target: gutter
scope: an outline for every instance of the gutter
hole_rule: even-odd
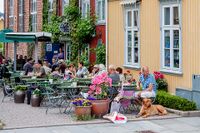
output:
[[[106,14],[106,65],[105,63],[106,67],[106,70],[108,70],[108,55],[109,57],[108,53],[109,55],[108,48],[108,0],[106,0],[105,5],[106,9],[105,7],[106,12],[105,10]]]

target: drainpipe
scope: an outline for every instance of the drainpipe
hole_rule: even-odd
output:
[[[106,9],[105,7],[106,12],[105,10],[106,14],[105,17],[106,15],[106,70],[108,70],[108,0],[106,0],[105,5]]]

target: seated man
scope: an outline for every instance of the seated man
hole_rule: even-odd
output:
[[[137,92],[135,92],[135,97],[148,98],[154,97],[156,96],[156,92],[157,86],[156,81],[153,75],[149,73],[149,68],[146,66],[145,66],[141,68],[141,74],[139,78],[139,81],[137,86],[137,90],[140,90]],[[140,89],[141,87],[142,84],[142,90]]]

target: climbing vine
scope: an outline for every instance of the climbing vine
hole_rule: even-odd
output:
[[[87,60],[85,58],[83,59],[79,57],[83,55],[86,53],[84,52],[87,45],[87,43],[88,45],[95,34],[95,18],[96,17],[92,16],[86,18],[82,18],[77,5],[77,0],[70,0],[70,5],[65,8],[65,15],[70,27],[70,34],[69,34],[71,41],[71,47],[72,51],[71,60],[74,60],[79,61],[79,60],[83,61]],[[85,55],[84,57],[86,57]],[[81,54],[82,52],[82,55]]]

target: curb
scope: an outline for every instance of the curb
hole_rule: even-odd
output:
[[[167,111],[178,115],[184,117],[199,117],[200,115],[200,110],[192,111],[182,111],[168,108],[166,108]]]

